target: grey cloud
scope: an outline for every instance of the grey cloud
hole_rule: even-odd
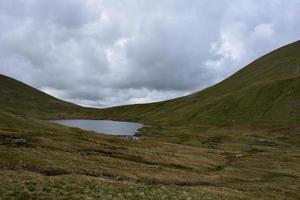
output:
[[[97,16],[97,12],[93,12],[91,5],[84,0],[66,0],[62,1],[54,0],[42,0],[44,1],[36,0],[17,0],[11,1],[5,0],[0,2],[0,10],[7,15],[12,18],[18,19],[22,21],[27,20],[31,20],[37,22],[39,22],[38,26],[55,24],[69,28],[78,28],[85,24]],[[13,21],[16,23],[19,21]]]
[[[225,78],[254,59],[280,46],[299,39],[300,31],[297,27],[300,22],[298,15],[300,4],[298,0],[283,1],[275,0],[256,1],[198,0],[185,1],[181,0],[169,0],[161,1],[155,0],[143,1],[135,0],[129,1],[107,0],[26,0],[0,0],[0,72],[14,77],[58,97],[83,105],[100,107],[124,104],[156,101],[176,97],[204,88]]]

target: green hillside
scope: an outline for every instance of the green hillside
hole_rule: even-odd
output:
[[[13,113],[17,115],[33,117],[44,118],[50,117],[51,118],[56,117],[58,118],[63,117],[66,115],[70,116],[75,115],[77,111],[81,109],[81,107],[71,103],[60,100],[40,91],[25,84],[9,77],[0,74],[0,111],[3,111]]]
[[[175,124],[201,124],[224,125],[236,125],[257,123],[296,124],[300,122],[300,41],[291,44],[276,50],[258,59],[225,80],[207,89],[190,95],[172,100],[156,103],[118,107],[105,110],[108,117],[125,119],[140,120],[154,123]]]

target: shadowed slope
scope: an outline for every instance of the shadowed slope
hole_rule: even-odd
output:
[[[66,115],[74,115],[77,111],[81,110],[81,107],[71,103],[60,100],[36,89],[16,80],[0,74],[0,111],[10,112],[18,115],[22,115],[26,116],[43,118],[52,117],[62,117]]]

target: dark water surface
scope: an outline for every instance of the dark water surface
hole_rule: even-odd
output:
[[[86,120],[76,119],[72,120],[70,119],[68,120],[53,120],[49,121],[52,122],[72,127],[77,127],[82,129],[94,131],[100,133],[108,134],[113,135],[134,135],[137,131],[139,129],[143,127],[143,124],[139,123],[129,122],[114,121],[106,120]]]

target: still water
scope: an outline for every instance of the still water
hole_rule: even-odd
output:
[[[139,129],[143,127],[143,124],[139,123],[118,121],[102,120],[82,120],[76,119],[72,120],[68,119],[70,120],[51,120],[51,123],[52,122],[72,127],[76,127],[87,130],[94,131],[100,133],[108,134],[113,135],[134,135],[137,131]]]

